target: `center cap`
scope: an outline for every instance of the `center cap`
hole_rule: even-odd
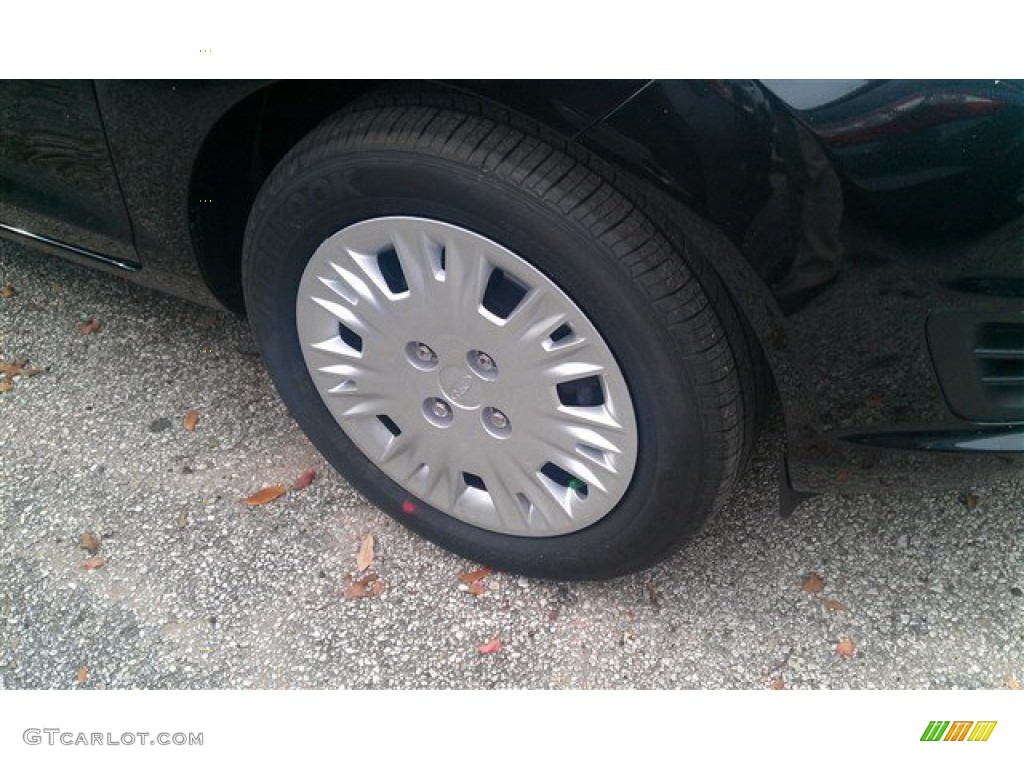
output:
[[[481,403],[481,396],[480,387],[477,383],[477,379],[463,366],[450,366],[441,370],[439,374],[439,382],[443,393],[454,405],[467,409],[473,409],[479,407]]]

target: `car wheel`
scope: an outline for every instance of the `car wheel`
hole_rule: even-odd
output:
[[[273,172],[256,199],[246,234],[243,269],[246,306],[253,332],[275,384],[294,417],[320,451],[362,494],[411,529],[470,559],[519,573],[559,579],[606,578],[646,567],[671,552],[717,509],[743,461],[747,419],[736,357],[736,333],[722,318],[736,318],[722,289],[705,273],[700,280],[652,219],[579,149],[511,116],[459,100],[368,102],[336,115],[298,144]]]

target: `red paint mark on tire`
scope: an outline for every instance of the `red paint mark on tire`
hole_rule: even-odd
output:
[[[415,506],[412,502],[408,501],[404,501],[401,506],[402,512],[408,514],[413,514],[415,511]]]

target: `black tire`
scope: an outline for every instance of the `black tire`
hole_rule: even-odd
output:
[[[559,579],[604,579],[647,567],[671,553],[720,507],[749,449],[752,396],[747,346],[739,320],[715,276],[700,263],[688,263],[679,252],[680,232],[669,238],[608,170],[575,147],[518,118],[456,98],[398,99],[359,104],[333,117],[298,144],[265,182],[251,213],[245,240],[243,275],[247,314],[264,360],[286,405],[313,443],[356,488],[388,514],[429,539],[472,560],[526,575]],[[296,297],[307,262],[325,239],[354,223],[383,216],[414,216],[453,224],[501,244],[536,267],[576,303],[606,340],[628,384],[636,419],[636,464],[628,488],[612,511],[582,530],[546,537],[508,535],[468,524],[422,502],[388,477],[356,447],[325,405],[307,369],[296,328]]]

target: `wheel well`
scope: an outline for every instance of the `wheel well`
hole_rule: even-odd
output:
[[[234,312],[243,313],[244,307],[241,286],[241,258],[244,233],[250,209],[263,182],[275,166],[296,143],[325,118],[377,85],[374,81],[291,81],[272,84],[246,97],[223,115],[206,137],[195,162],[189,188],[188,211],[192,240],[200,270],[209,288],[219,301]]]
[[[219,301],[235,313],[245,313],[241,283],[241,262],[244,234],[250,211],[263,182],[288,151],[321,122],[340,109],[369,92],[380,89],[383,84],[377,81],[286,81],[272,84],[249,95],[223,115],[206,137],[197,157],[190,184],[188,204],[190,228],[197,261],[206,284]],[[758,335],[750,329],[754,326],[738,304],[737,308],[747,327],[747,335],[763,373],[770,377]],[[760,381],[758,387],[762,403],[772,386],[770,382]],[[452,89],[433,83],[432,89],[451,93]]]
[[[249,213],[264,181],[287,153],[322,121],[357,99],[383,86],[375,81],[350,82],[285,82],[272,84],[246,97],[227,112],[207,135],[195,163],[189,191],[189,221],[195,253],[203,277],[214,296],[229,309],[241,315],[245,311],[241,275],[242,247]],[[747,314],[750,304],[735,301],[739,271],[721,270],[723,289],[730,301],[743,337],[734,340],[745,348],[736,362],[744,367],[752,392],[747,403],[753,412],[746,438],[748,456],[754,436],[765,419],[774,388],[773,376],[752,317]],[[643,188],[639,200],[650,197],[648,215],[660,209],[666,219],[659,224],[670,238],[677,232],[681,203],[660,194],[619,167],[620,178],[630,178],[633,195]],[[703,227],[715,231],[710,244],[718,238],[717,228],[686,210],[684,218],[702,221]],[[719,254],[730,247],[723,235],[720,247],[710,249]],[[432,83],[434,89],[451,94],[452,90]]]

